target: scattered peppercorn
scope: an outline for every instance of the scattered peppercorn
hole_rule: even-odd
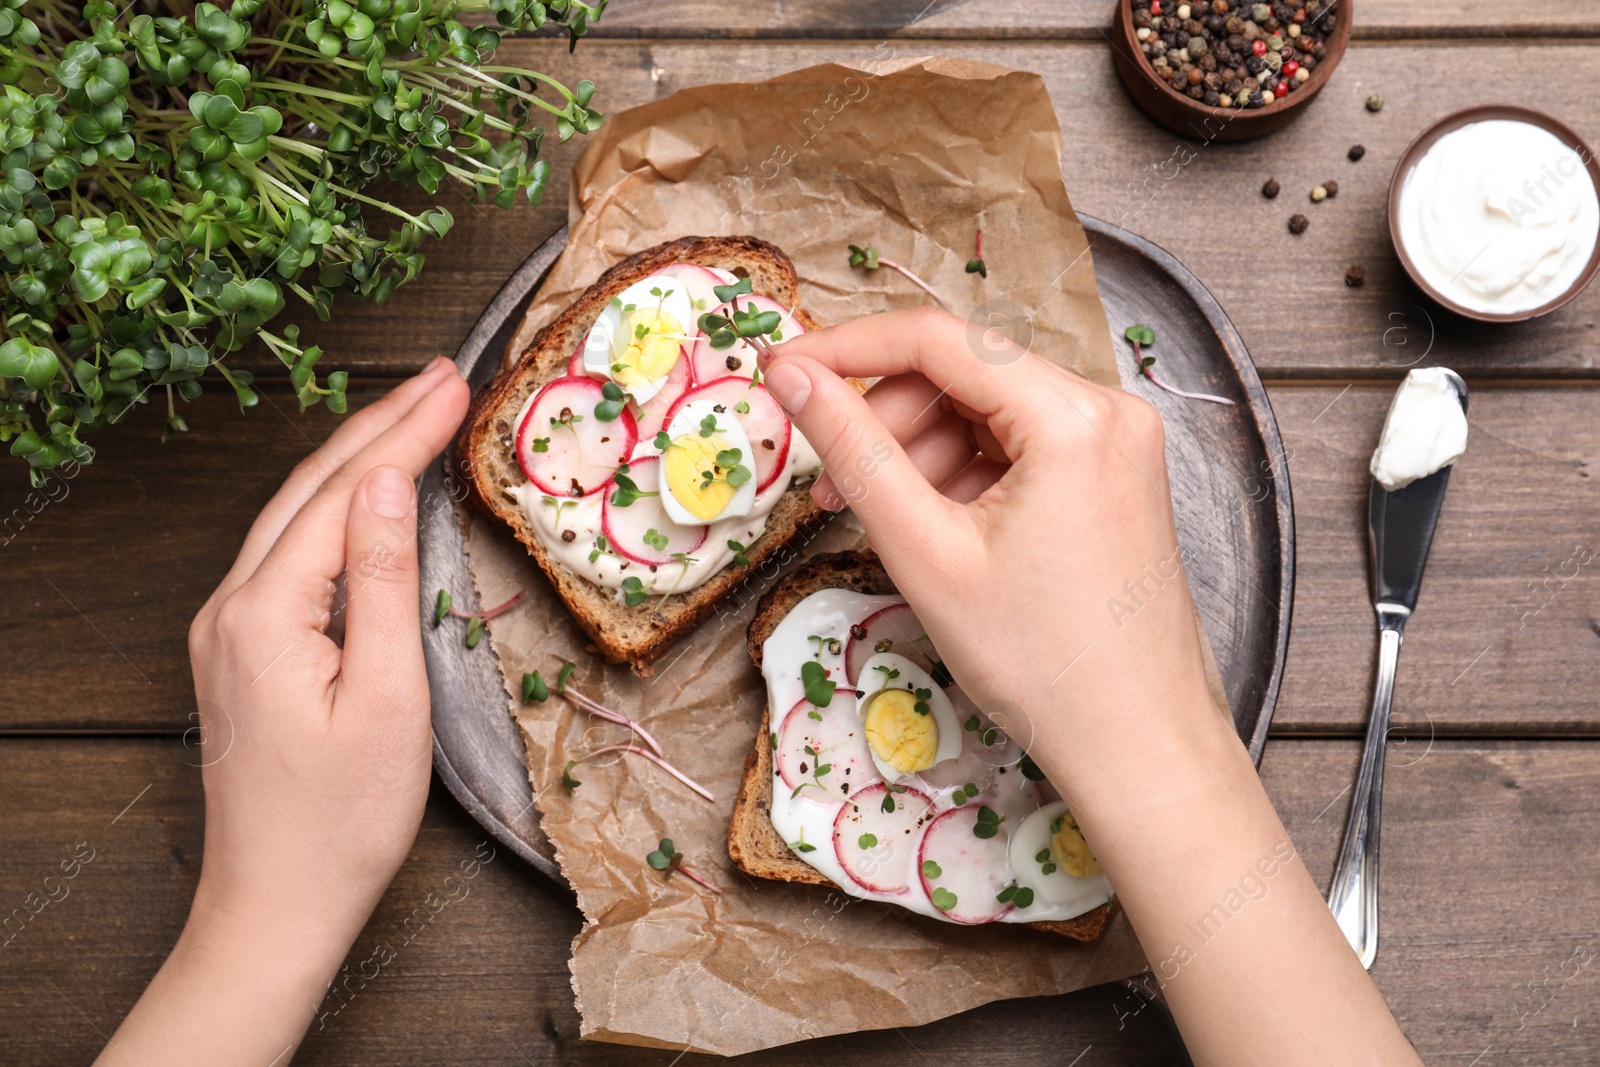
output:
[[[1309,225],[1309,220],[1304,214],[1295,214],[1289,218],[1288,226],[1291,233],[1298,236],[1304,233]]]
[[[1337,196],[1339,189],[1337,181],[1333,180],[1328,180],[1322,184],[1328,198],[1332,198]]]
[[[1320,202],[1328,198],[1329,192],[1325,186],[1319,185],[1314,187],[1310,192],[1310,198],[1312,202]]]
[[[1364,283],[1364,268],[1359,265],[1351,265],[1345,273],[1344,277],[1345,283],[1348,287],[1357,288],[1361,287]]]
[[[1264,198],[1269,199],[1274,199],[1278,196],[1281,189],[1280,185],[1277,180],[1273,178],[1269,178],[1262,187],[1261,192]]]
[[[1381,94],[1373,93],[1366,100],[1366,109],[1370,112],[1375,113],[1381,111],[1384,106],[1384,99]]]
[[[1349,161],[1356,162],[1364,157],[1366,150],[1362,144],[1358,144],[1351,147],[1348,152]]]
[[[563,541],[569,543],[574,541],[576,537],[576,534],[574,530],[569,529],[561,532],[561,537]]]

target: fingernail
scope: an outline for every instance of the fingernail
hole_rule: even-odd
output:
[[[764,383],[783,408],[792,415],[800,412],[809,398],[812,388],[810,380],[803,370],[792,364],[778,363],[771,367],[765,376]]]
[[[427,381],[442,379],[447,369],[453,370],[455,363],[446,357],[441,356],[429,363],[420,373],[418,377]]]
[[[414,486],[412,480],[395,467],[380,467],[375,470],[366,483],[366,500],[368,508],[376,515],[389,519],[404,519],[411,513],[414,497]]]

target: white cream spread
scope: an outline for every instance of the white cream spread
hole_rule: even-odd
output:
[[[762,646],[774,753],[771,822],[797,856],[855,897],[897,904],[924,916],[951,922],[1029,922],[1075,918],[1109,901],[1113,889],[1094,861],[1084,877],[1069,876],[1055,850],[1056,834],[1073,837],[1076,825],[1051,785],[1038,776],[1019,744],[1002,733],[952,684],[941,689],[962,722],[959,755],[887,782],[879,775],[863,712],[883,689],[905,683],[903,678],[848,677],[851,661],[864,676],[878,674],[864,658],[877,663],[886,652],[919,649],[934,663],[938,654],[924,635],[885,630],[872,621],[905,602],[898,596],[872,596],[831,588],[806,597],[775,629]],[[802,671],[806,662],[817,662],[838,687],[823,708],[809,703]],[[892,788],[902,788],[896,812],[886,814],[880,805]],[[999,825],[983,836],[984,809]],[[871,643],[854,656],[849,649],[852,639]]]
[[[1585,268],[1600,232],[1600,198],[1584,162],[1576,151],[1543,127],[1512,120],[1489,120],[1468,124],[1437,139],[1406,177],[1399,194],[1399,236],[1414,266],[1435,290],[1465,308],[1484,313],[1513,313],[1537,308],[1566,293]]]
[[[1468,434],[1467,420],[1452,373],[1444,367],[1411,369],[1396,392],[1384,425],[1379,445],[1372,458],[1370,468],[1373,477],[1387,489],[1393,491],[1434,473],[1458,459],[1465,451]]]

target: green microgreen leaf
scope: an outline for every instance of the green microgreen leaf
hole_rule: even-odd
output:
[[[942,911],[948,912],[954,909],[958,903],[957,895],[942,887],[937,887],[930,896],[934,906]]]
[[[549,687],[539,671],[525,673],[522,678],[521,690],[523,703],[544,703],[549,696]]]
[[[930,880],[935,880],[942,877],[942,870],[938,863],[932,860],[927,860],[922,862],[921,867],[921,872],[924,877]]]
[[[820,708],[828,708],[838,684],[828,679],[828,671],[816,660],[807,660],[802,664],[800,674],[806,698],[814,706]]]
[[[1140,346],[1148,346],[1155,343],[1155,336],[1153,331],[1148,325],[1136,324],[1127,328],[1124,333],[1126,339]]]
[[[438,626],[449,613],[453,605],[453,599],[448,590],[440,588],[437,595],[434,614],[434,625]]]
[[[983,839],[988,839],[996,836],[1005,818],[986,805],[979,806],[976,822],[973,828],[973,836]]]
[[[874,834],[870,833],[862,833],[858,838],[858,845],[861,849],[866,850],[876,847],[878,843],[878,839]]]
[[[644,602],[649,595],[644,588],[641,580],[636,576],[629,576],[623,580],[622,586],[625,602],[629,607],[635,607]]]

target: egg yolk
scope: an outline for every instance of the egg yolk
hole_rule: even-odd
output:
[[[1066,873],[1077,878],[1089,878],[1101,873],[1101,867],[1069,811],[1063,814],[1054,825],[1050,843],[1054,857]]]
[[[873,697],[866,711],[864,726],[867,740],[872,750],[882,762],[900,774],[915,773],[934,766],[938,744],[938,728],[931,714],[920,714],[915,710],[916,696],[908,690],[886,689]]]
[[[639,309],[622,315],[618,341],[623,342],[613,359],[612,376],[617,383],[625,388],[638,386],[662,378],[670,372],[681,354],[682,326],[674,316],[658,309]]]
[[[703,522],[711,522],[727,508],[738,491],[727,481],[727,473],[715,465],[717,453],[731,447],[720,435],[703,436],[695,432],[680,436],[673,441],[662,457],[667,485],[673,496],[691,515]],[[708,485],[707,472],[712,475]]]

